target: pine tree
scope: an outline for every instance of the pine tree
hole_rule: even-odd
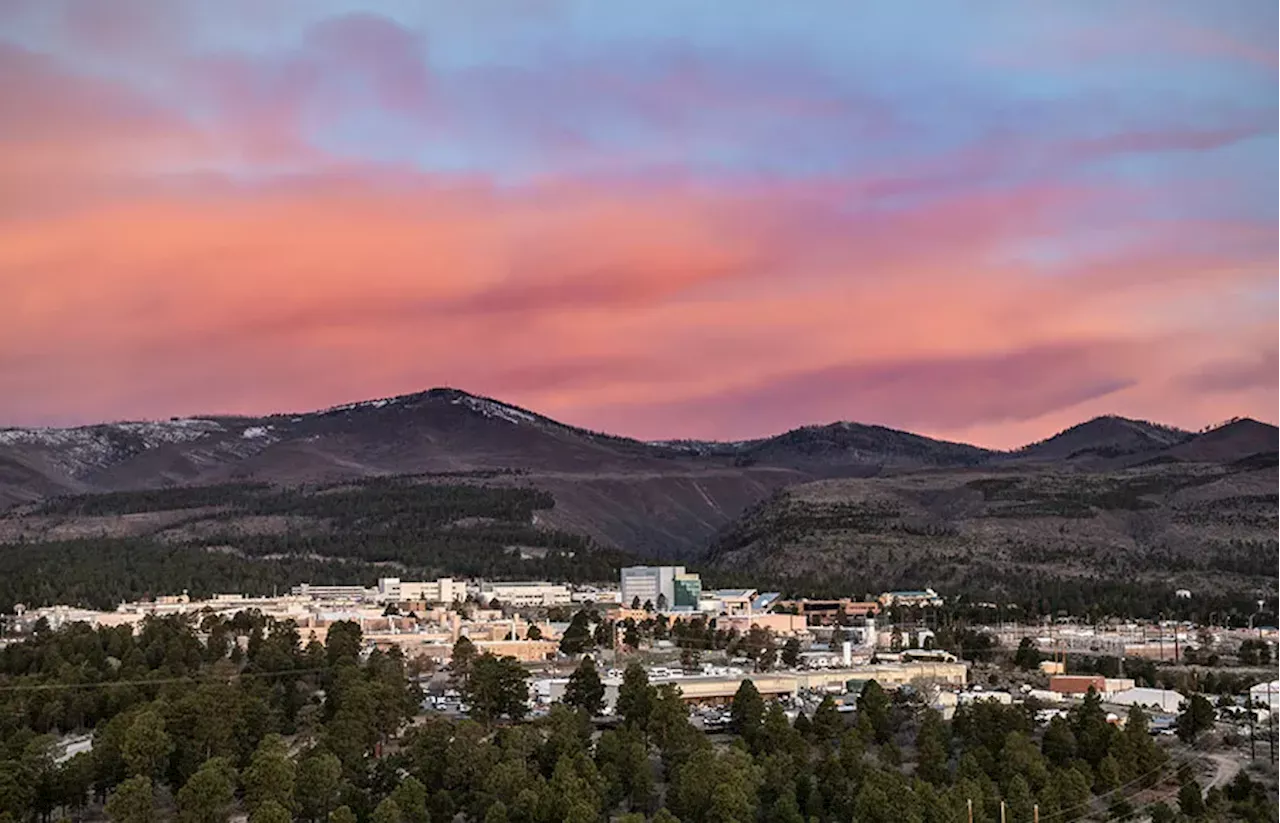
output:
[[[617,714],[623,718],[629,728],[647,729],[654,699],[654,689],[649,683],[647,672],[642,666],[632,663],[624,670],[623,681],[619,688],[616,706]]]
[[[760,729],[765,713],[765,705],[762,697],[752,681],[744,678],[733,698],[730,713],[730,727],[733,732],[749,740]]]
[[[604,708],[605,687],[598,673],[595,662],[590,656],[585,656],[570,677],[563,698],[565,704],[585,711],[591,716],[598,716]]]
[[[150,778],[140,775],[121,782],[107,799],[104,811],[112,823],[153,823],[157,820],[153,787]]]
[[[943,785],[948,779],[948,762],[947,739],[940,715],[932,709],[925,709],[916,740],[918,762],[916,773],[921,779],[935,785]]]

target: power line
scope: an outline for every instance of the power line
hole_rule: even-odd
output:
[[[203,677],[191,676],[167,678],[106,681],[90,683],[12,685],[0,686],[0,692],[35,691],[48,691],[129,686],[165,685],[179,683],[217,683],[246,678],[261,678],[290,675],[298,675],[323,672],[323,668],[282,670],[269,672],[240,672],[221,676]]]

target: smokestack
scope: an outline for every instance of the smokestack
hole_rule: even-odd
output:
[[[865,621],[865,631],[864,644],[868,647],[874,650],[876,648],[878,639],[877,634],[875,621],[874,617],[868,616]]]
[[[852,644],[849,640],[842,643],[842,660],[843,666],[847,668],[852,665],[852,656],[851,658]]]

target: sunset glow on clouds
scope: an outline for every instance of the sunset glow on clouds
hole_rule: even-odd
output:
[[[0,0],[0,425],[64,424],[197,413],[299,410],[447,385],[500,398],[575,424],[642,437],[743,438],[840,418],[1000,447],[1015,446],[1098,414],[1116,413],[1194,428],[1238,414],[1277,420],[1277,14],[1275,2],[1108,2],[734,3],[542,0],[418,2],[123,0]]]

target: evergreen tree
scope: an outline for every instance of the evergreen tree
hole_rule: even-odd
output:
[[[823,697],[815,711],[811,726],[814,738],[820,742],[826,742],[834,740],[838,737],[843,726],[843,722],[841,718],[834,698],[828,694]]]
[[[1075,758],[1077,749],[1075,736],[1068,721],[1060,716],[1055,716],[1050,721],[1043,736],[1041,745],[1043,754],[1054,765],[1061,768],[1066,766]]]
[[[363,638],[359,623],[350,620],[335,622],[330,626],[326,636],[325,645],[328,662],[331,667],[336,667],[340,665],[357,665],[363,644]]]
[[[295,787],[302,819],[309,821],[324,821],[337,804],[342,772],[341,763],[334,754],[326,752],[311,752],[298,762],[296,774]]]
[[[1115,728],[1106,720],[1106,713],[1101,706],[1101,696],[1091,687],[1087,692],[1080,706],[1073,709],[1070,715],[1072,729],[1076,742],[1078,756],[1095,768],[1108,753]]]
[[[1027,821],[1032,819],[1033,813],[1033,806],[1035,802],[1032,792],[1025,779],[1021,775],[1017,775],[1012,778],[1005,796],[1007,819],[1015,821]]]
[[[921,779],[935,785],[944,785],[948,779],[948,743],[945,729],[939,713],[931,709],[925,709],[916,738],[917,756],[918,763],[916,773]]]
[[[744,679],[733,697],[730,712],[730,727],[733,732],[749,740],[758,732],[764,718],[765,708],[763,698],[751,680]]]
[[[1033,639],[1025,636],[1020,642],[1014,657],[1014,663],[1020,670],[1037,670],[1041,661],[1041,655]]]
[[[564,689],[564,704],[580,709],[594,717],[604,710],[604,684],[595,668],[595,660],[585,656],[568,679],[568,684]]]
[[[288,810],[273,800],[267,800],[258,806],[249,816],[249,823],[292,823],[292,817]]]
[[[427,806],[428,798],[425,786],[415,777],[410,775],[399,782],[389,796],[397,805],[404,823],[429,823],[429,816]]]
[[[799,639],[793,636],[784,643],[781,655],[781,660],[784,666],[791,668],[795,668],[799,665],[801,649],[801,645]]]
[[[490,722],[505,716],[517,721],[523,718],[528,712],[528,673],[514,657],[497,657],[486,653],[475,659],[470,677],[462,693],[469,706],[469,716],[482,722]]]
[[[560,651],[567,655],[576,655],[581,654],[591,648],[593,643],[593,637],[591,632],[589,615],[584,609],[574,614],[574,615],[561,638]]]
[[[358,823],[357,817],[348,805],[343,805],[332,811],[328,816],[329,823]]]
[[[469,681],[473,665],[478,652],[473,642],[465,636],[460,636],[455,642],[452,649],[449,666],[450,670],[450,682],[453,687],[460,690],[464,688]]]
[[[1196,819],[1203,815],[1206,809],[1201,788],[1193,778],[1183,783],[1177,795],[1179,808],[1182,813],[1189,818]]]
[[[168,759],[175,746],[166,731],[163,717],[156,710],[148,709],[136,715],[124,738],[121,754],[131,775],[160,779],[164,774],[168,765]]]
[[[654,689],[649,683],[647,671],[640,665],[632,663],[624,671],[622,684],[620,685],[616,705],[617,714],[623,718],[628,728],[647,730],[654,699]]]
[[[112,823],[153,823],[157,820],[153,788],[150,778],[140,775],[121,782],[107,799],[104,811]]]
[[[272,801],[286,810],[292,809],[298,769],[290,757],[284,740],[278,735],[268,735],[260,743],[242,777],[244,788],[245,805],[251,813],[266,801]]]
[[[872,679],[863,686],[857,701],[857,710],[860,720],[865,718],[873,732],[877,742],[883,743],[888,741],[892,733],[891,703],[888,697],[876,681]]]
[[[395,800],[390,797],[387,797],[378,803],[369,819],[371,823],[404,823],[401,811]]]
[[[228,819],[236,788],[235,771],[225,758],[211,758],[189,779],[176,796],[179,823],[224,823]]]
[[[1177,735],[1184,743],[1192,743],[1202,732],[1212,728],[1215,720],[1215,712],[1211,703],[1203,695],[1196,694],[1183,704],[1182,710],[1178,716],[1176,725]]]

